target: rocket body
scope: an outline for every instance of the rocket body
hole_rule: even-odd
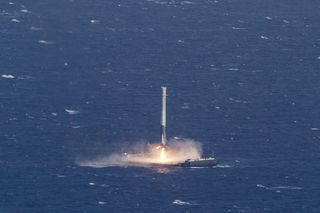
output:
[[[162,105],[161,122],[161,142],[163,146],[166,146],[167,141],[166,140],[166,95],[167,97],[166,89],[167,89],[166,87],[162,87]]]

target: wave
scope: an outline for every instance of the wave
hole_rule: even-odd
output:
[[[255,185],[260,188],[263,188],[267,190],[271,190],[275,191],[282,190],[300,190],[304,189],[302,187],[294,186],[267,186],[260,184]]]

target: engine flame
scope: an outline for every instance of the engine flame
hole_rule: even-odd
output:
[[[166,154],[165,149],[166,148],[162,147],[160,153],[160,160],[162,161],[166,161],[167,157]]]

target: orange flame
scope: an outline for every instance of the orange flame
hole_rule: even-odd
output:
[[[167,157],[165,152],[165,148],[162,147],[160,153],[160,157],[161,161],[165,161]]]

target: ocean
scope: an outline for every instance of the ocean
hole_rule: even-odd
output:
[[[188,0],[61,0],[57,1],[41,0],[1,0],[0,5],[0,169],[0,213],[87,212],[273,212],[296,212],[315,213],[320,212],[320,95],[320,12],[320,2],[313,0],[302,1],[292,0]],[[211,168],[105,166],[99,168],[81,165],[78,161],[99,159],[129,150],[137,144],[159,143],[161,102],[161,86],[168,86],[167,119],[167,138],[180,138],[194,140],[202,144],[203,156],[215,156],[219,165]]]

